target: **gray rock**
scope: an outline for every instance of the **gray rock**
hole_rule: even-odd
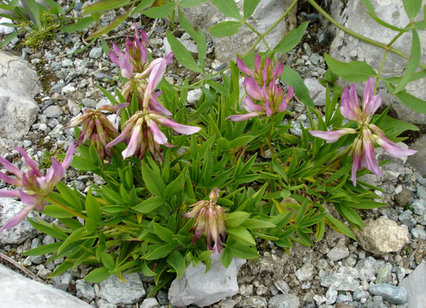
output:
[[[17,57],[4,52],[0,51],[0,138],[15,140],[21,139],[25,136],[36,119],[37,114],[39,110],[38,106],[32,98],[41,91],[37,74],[27,62]]]
[[[419,172],[423,177],[426,177],[426,164],[424,163],[426,160],[426,135],[424,134],[414,142],[410,147],[412,149],[417,150],[417,153],[408,157],[407,161],[413,166],[415,170]]]
[[[369,297],[369,293],[366,291],[362,289],[358,289],[353,292],[353,299],[358,301],[362,299],[367,299]]]
[[[237,303],[238,302],[232,299],[227,299],[225,300],[224,300],[219,303],[220,307],[221,308],[231,308],[235,307],[235,306]]]
[[[323,286],[328,288],[330,287],[337,291],[353,291],[358,288],[360,284],[358,280],[359,274],[357,270],[353,268],[341,267],[338,272],[330,275],[326,275],[321,278],[320,283]]]
[[[94,74],[93,74],[95,78],[102,81],[103,80],[112,80],[113,78],[112,76],[101,72],[94,72]]]
[[[158,302],[155,298],[147,298],[146,300],[145,298],[140,306],[140,308],[156,308],[160,307],[160,306]]]
[[[405,288],[407,292],[408,303],[408,307],[422,307],[426,301],[426,265],[425,261],[422,261],[410,275],[409,275],[402,281],[401,286]]]
[[[67,59],[62,60],[61,65],[63,67],[69,67],[73,66],[73,61],[71,59],[65,58]]]
[[[0,244],[21,244],[30,238],[33,238],[37,232],[30,224],[27,219],[25,219],[14,227],[5,230],[0,233]],[[20,201],[15,200],[11,198],[0,198],[0,225],[2,226],[8,221],[17,215],[26,205]],[[34,219],[41,216],[33,211],[28,214],[28,218]]]
[[[426,189],[423,187],[419,185],[417,188],[417,194],[419,198],[419,199],[424,200],[426,200]]]
[[[412,217],[412,213],[410,210],[406,210],[400,214],[398,218],[402,223],[408,227],[408,229],[412,229],[416,224],[416,222],[414,218]]]
[[[406,226],[399,226],[395,221],[385,218],[380,218],[375,220],[370,219],[365,221],[365,227],[363,231],[356,231],[355,233],[362,248],[367,251],[377,254],[400,251],[405,244],[409,242],[408,235],[408,230]]]
[[[298,308],[300,304],[299,299],[295,294],[284,294],[273,296],[273,297],[269,299],[268,306],[270,308]]]
[[[103,53],[102,47],[93,47],[90,52],[89,54],[89,58],[96,59],[101,57]]]
[[[302,267],[295,272],[295,274],[299,281],[311,280],[309,279],[311,279],[313,275],[314,267],[311,263],[305,263]]]
[[[81,279],[76,281],[76,286],[77,296],[79,296],[89,300],[92,300],[96,297],[95,292],[93,287],[83,279]]]
[[[47,118],[56,118],[62,115],[63,113],[62,108],[56,105],[51,105],[53,106],[50,106],[43,111],[43,114],[47,116]]]
[[[415,200],[411,205],[411,207],[416,214],[420,216],[426,213],[426,200]]]
[[[276,281],[275,280],[274,285],[281,293],[286,294],[290,291],[290,287],[288,285],[283,279],[280,279]]]
[[[348,294],[339,294],[337,297],[336,302],[339,303],[343,303],[352,302],[352,297],[349,292]]]
[[[227,269],[221,263],[219,254],[211,255],[212,264],[210,270],[205,274],[206,266],[201,262],[195,267],[191,264],[187,267],[182,277],[173,281],[170,287],[168,297],[173,306],[184,306],[192,304],[200,306],[206,306],[217,302],[227,297],[236,294],[239,290],[237,282],[237,274],[239,269],[246,261],[235,258]]]
[[[242,307],[249,308],[265,308],[268,306],[265,298],[258,296],[252,296],[240,302],[240,306]]]
[[[79,114],[80,110],[80,106],[76,103],[70,100],[68,100],[67,105],[68,109],[72,116],[75,116]]]
[[[102,299],[100,299],[97,303],[97,307],[100,308],[117,308],[117,306]]]
[[[414,238],[424,240],[426,239],[426,233],[423,226],[419,225],[416,226],[416,227],[411,230],[411,234],[412,234]]]
[[[407,302],[407,291],[402,287],[397,287],[387,284],[377,284],[369,287],[369,292],[374,295],[380,296],[386,301],[396,304],[403,304]]]
[[[348,248],[344,246],[344,247],[337,246],[333,248],[327,253],[327,256],[330,260],[335,262],[336,261],[340,260],[349,256],[349,250]]]
[[[43,308],[55,308],[59,307],[76,308],[91,308],[91,306],[83,301],[65,292],[44,284],[26,278],[16,273],[0,264],[0,285],[2,286],[0,289],[1,307],[20,307]]]
[[[331,286],[327,291],[325,295],[326,300],[326,304],[331,305],[335,303],[337,298],[338,292],[334,289]]]
[[[367,13],[362,1],[354,0],[347,1],[346,9],[342,12],[339,9],[341,0],[335,0],[330,6],[334,8],[332,15],[341,23],[348,28],[353,30],[362,35],[381,42],[385,44],[389,43],[395,36],[395,31],[388,29],[377,24]],[[377,70],[380,66],[384,50],[366,43],[346,34],[342,30],[337,30],[336,35],[330,47],[330,51],[331,55],[341,61],[348,62],[353,60],[366,61],[373,69]],[[393,1],[371,0],[378,18],[398,27],[404,28],[409,22],[407,15],[405,14],[402,1]],[[396,99],[394,96],[387,95],[387,91],[381,88],[382,99],[385,105],[392,105],[400,119],[419,124],[426,123],[426,115],[414,112]],[[407,60],[393,53],[389,53],[382,71],[384,75],[402,75],[407,64]],[[418,81],[409,83],[406,88],[408,92],[422,99],[426,99],[426,90],[423,79]],[[411,39],[411,33],[405,32],[392,46],[408,54],[410,53]],[[422,46],[421,56],[421,62],[426,63],[426,31],[419,31],[420,42]],[[423,19],[419,15],[418,20]]]
[[[0,137],[0,156],[4,157],[11,153],[12,151],[16,151],[17,146],[18,147],[22,147],[23,145],[23,141],[8,139]],[[2,182],[0,183],[5,183],[3,182]]]
[[[386,263],[380,267],[377,272],[377,276],[375,282],[376,283],[378,284],[383,283],[387,283],[391,282],[391,278],[392,264],[388,263]]]
[[[198,53],[197,45],[191,40],[189,39],[179,39],[180,43],[190,52],[193,53]]]
[[[49,93],[50,91],[50,94],[58,93],[62,93],[61,92],[65,85],[65,82],[64,81],[60,81],[58,82],[51,87]]]
[[[215,53],[215,58],[223,62],[228,62],[235,59],[237,54],[243,54],[247,51],[257,38],[257,35],[255,34],[244,25],[236,36],[226,37],[212,37]],[[284,12],[292,2],[288,0],[281,1],[267,0],[263,0],[258,6],[249,20],[250,24],[261,33],[265,32]],[[221,21],[233,20],[225,17],[210,1],[202,4],[195,7],[183,10],[186,18],[195,28],[201,29],[206,33],[208,33],[209,28]],[[275,46],[289,30],[296,25],[295,10],[293,10],[288,17],[270,32],[266,37],[267,43],[271,46]],[[243,0],[237,0],[236,2],[241,12],[243,4]],[[260,51],[265,50],[263,43],[254,51]]]
[[[325,106],[326,92],[326,88],[322,85],[321,85],[317,79],[309,78],[308,78],[304,80],[304,85],[308,88],[310,95],[310,96],[313,100],[315,106]]]
[[[4,17],[1,17],[0,20],[0,34],[8,35],[14,31],[14,28],[6,25],[2,25],[3,23],[6,24],[11,24],[12,22],[12,20],[8,18]]]
[[[117,305],[128,304],[132,304],[140,301],[144,297],[146,293],[139,275],[134,273],[124,275],[124,280],[127,282],[123,283],[117,276],[110,276],[105,280],[100,283],[100,287],[99,296],[104,299],[113,304]]]
[[[82,100],[82,104],[86,107],[91,108],[96,108],[97,102],[94,100],[90,98],[85,98]]]
[[[371,257],[371,256],[367,258],[359,261],[356,267],[360,275],[361,280],[366,281],[370,281],[374,280],[377,272],[382,265],[381,262],[376,261],[373,257]]]
[[[51,282],[52,281],[55,288],[65,291],[66,291],[73,278],[73,276],[70,272],[66,272],[62,274],[51,278]]]
[[[202,94],[202,90],[200,89],[196,89],[188,91],[187,98],[187,102],[190,104],[196,104],[199,100],[200,99]]]

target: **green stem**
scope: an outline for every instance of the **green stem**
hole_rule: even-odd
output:
[[[266,40],[264,36],[259,32],[245,20],[244,19],[244,24],[257,35],[260,37],[262,37],[262,40],[268,50],[271,50],[269,45]]]
[[[316,0],[307,0],[313,7],[329,21],[341,30],[358,39],[365,42],[375,46],[386,50],[388,49],[392,52],[406,59],[409,59],[409,55],[408,55],[401,51],[397,49],[393,48],[388,48],[388,46],[387,45],[359,34],[345,27],[339,23],[334,19],[323,9],[314,1]],[[419,63],[419,66],[423,68],[424,69],[426,69],[426,65]]]
[[[65,205],[59,202],[53,198],[49,196],[46,199],[50,201],[50,202],[59,206],[68,212],[72,214],[85,220],[87,220],[87,218],[86,216],[79,213],[71,209]]]
[[[270,118],[270,125],[268,134],[267,139],[268,146],[270,150],[271,154],[271,162],[272,162],[275,156],[275,151],[272,145],[272,136],[274,127],[273,114]]]
[[[291,11],[296,5],[298,1],[299,0],[294,0],[293,2],[287,9],[279,19],[272,25],[261,35],[258,38],[244,55],[243,57],[247,56],[259,43],[263,38],[276,27]]]

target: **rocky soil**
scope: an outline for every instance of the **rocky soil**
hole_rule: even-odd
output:
[[[237,278],[239,290],[237,294],[211,306],[216,307],[415,307],[413,303],[421,295],[409,293],[416,287],[426,289],[424,278],[414,287],[407,278],[415,270],[425,277],[426,203],[426,180],[414,165],[400,159],[394,159],[382,168],[384,177],[365,176],[364,180],[382,188],[379,193],[388,206],[361,214],[368,220],[366,230],[359,232],[360,242],[354,242],[331,229],[327,229],[325,238],[314,247],[294,246],[288,254],[270,242],[258,241],[260,256],[257,261],[249,261],[241,267]],[[17,145],[21,146],[37,161],[42,165],[53,155],[62,154],[73,139],[72,131],[64,129],[74,117],[78,116],[86,106],[92,108],[109,103],[96,86],[101,86],[111,92],[121,83],[117,77],[118,71],[104,52],[99,41],[91,46],[83,39],[85,34],[75,33],[67,34],[59,33],[54,41],[46,42],[37,51],[20,45],[21,38],[14,39],[4,50],[23,59],[34,67],[42,87],[34,94],[39,111],[29,112],[35,119],[24,136],[11,140],[6,136],[1,135],[0,154],[11,161],[18,162],[17,150],[12,149]],[[25,257],[22,252],[55,241],[52,237],[40,234],[26,222],[15,229],[0,234],[0,263],[34,280],[40,280],[78,297],[94,307],[169,307],[168,287],[163,289],[153,298],[144,298],[153,287],[153,280],[137,274],[128,275],[126,286],[113,276],[99,284],[89,284],[82,279],[89,269],[82,267],[50,279],[46,279],[63,260],[46,263],[45,256]],[[325,73],[326,65],[322,54],[328,51],[332,37],[314,9],[302,4],[297,15],[297,24],[307,20],[311,21],[302,43],[289,53],[285,63],[300,73],[310,91],[315,103],[319,107],[324,106],[325,90],[318,81]],[[160,19],[155,23],[143,16],[137,16],[122,24],[104,39],[110,46],[113,41],[122,45],[127,34],[133,35],[132,22],[149,33],[149,48],[154,58],[164,56],[169,47],[165,38],[165,29],[171,29],[189,48],[191,43],[189,37],[178,25],[173,29],[167,20]],[[68,170],[65,180],[68,184],[73,184],[84,193],[92,182],[99,183],[99,179],[90,174],[81,174],[74,170]],[[175,62],[166,73],[167,81],[178,86],[188,77],[196,81],[199,76],[188,71]],[[16,213],[19,201],[0,199],[0,225]],[[208,60],[211,70],[219,71],[227,65],[214,57],[214,44],[210,41]],[[188,93],[188,103],[195,103],[201,94],[195,90]],[[82,4],[78,0],[72,14],[80,14]],[[376,153],[379,160],[390,159],[380,150]],[[300,124],[307,124],[307,116],[302,113],[299,117]],[[303,107],[295,102],[291,108],[300,113]],[[297,123],[291,132],[296,135],[302,133]],[[111,14],[103,18],[102,22],[107,23],[115,17]]]

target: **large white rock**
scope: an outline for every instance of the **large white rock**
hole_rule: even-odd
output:
[[[20,244],[30,238],[33,238],[38,231],[29,223],[27,219],[25,219],[14,227],[5,230],[0,233],[0,244]],[[0,198],[0,226],[2,226],[8,221],[17,215],[26,205],[20,201],[15,200],[11,198]],[[34,220],[36,217],[40,217],[41,214],[33,211],[27,216]]]
[[[239,34],[229,37],[212,37],[215,50],[215,58],[223,62],[228,62],[231,60],[236,60],[236,55],[245,53],[257,39],[257,35],[245,26],[240,29]],[[285,11],[293,1],[289,0],[262,0],[248,21],[255,29],[261,33],[265,32]],[[205,33],[209,33],[209,28],[222,21],[236,20],[225,16],[209,1],[192,8],[184,9],[185,16],[192,25],[197,29],[202,29]],[[288,17],[271,31],[265,38],[269,46],[275,46],[284,36],[287,32],[296,26],[296,11],[294,8]],[[237,0],[235,1],[242,12],[243,0]],[[256,51],[264,51],[265,47],[262,43]]]
[[[29,279],[19,274],[0,264],[0,300],[1,298],[0,307],[16,307],[39,308],[56,308],[60,307],[75,308],[91,308],[92,306],[81,300],[61,290],[52,287]]]
[[[377,254],[381,254],[400,251],[405,244],[409,242],[408,233],[408,229],[406,225],[399,226],[395,221],[385,218],[381,218],[374,220],[366,220],[364,229],[361,232],[357,231],[355,232],[358,240],[362,248],[367,251]]]
[[[331,6],[332,16],[346,27],[362,35],[380,42],[387,44],[394,38],[397,32],[381,26],[374,21],[366,12],[361,0],[349,0],[343,12],[341,10],[342,0],[333,0]],[[330,47],[331,56],[341,61],[346,62],[355,60],[360,61],[364,61],[377,71],[379,68],[385,50],[363,42],[351,36],[340,30],[336,30],[336,36]],[[409,20],[404,10],[402,0],[371,0],[378,17],[395,26],[403,28],[408,24]],[[391,105],[397,113],[399,118],[403,120],[415,123],[422,124],[426,124],[426,115],[416,113],[400,102],[395,96],[389,95],[383,85],[379,85],[379,89],[382,94],[383,102],[387,105]],[[393,53],[389,53],[386,59],[383,71],[384,76],[397,75],[401,75],[404,71],[407,64],[407,60]],[[407,84],[406,88],[409,93],[426,101],[426,93],[425,80],[424,78],[415,82],[411,82]],[[407,32],[400,37],[392,46],[408,54],[410,53],[411,41],[411,32]],[[426,31],[418,31],[422,47],[422,53],[421,62],[426,64]],[[417,18],[423,19],[422,13]]]
[[[426,299],[426,292],[425,294],[426,286],[426,265],[425,261],[422,261],[411,274],[402,281],[401,286],[407,290],[408,304],[408,308],[425,307]]]
[[[20,58],[4,52],[0,51],[0,138],[18,140],[28,133],[30,127],[35,120],[39,109],[36,103],[33,99],[36,94],[41,91],[37,74],[28,63]]]
[[[187,267],[183,275],[180,279],[175,279],[172,283],[169,290],[168,297],[172,305],[179,307],[193,304],[202,307],[207,306],[217,302],[227,297],[235,295],[239,290],[237,279],[238,270],[246,261],[241,259],[235,258],[227,269],[220,262],[221,255],[216,254],[211,256],[212,266],[206,274],[206,266],[201,262],[195,267],[191,264]]]

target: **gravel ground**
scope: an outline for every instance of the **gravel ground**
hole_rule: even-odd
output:
[[[359,244],[330,229],[326,233],[325,239],[312,248],[303,247],[296,244],[289,255],[270,242],[261,241],[258,246],[261,258],[256,262],[250,260],[241,269],[238,277],[240,292],[231,299],[224,300],[213,307],[329,307],[407,307],[405,303],[397,304],[402,291],[397,285],[416,268],[425,257],[426,193],[426,180],[402,160],[395,159],[383,168],[384,176],[380,179],[367,176],[366,180],[384,189],[382,196],[388,207],[361,213],[364,218],[374,219],[384,217],[406,226],[408,231],[409,243],[399,252],[375,255],[362,249]],[[101,45],[86,46],[81,34],[57,34],[56,40],[48,42],[37,51],[18,46],[19,41],[15,40],[4,49],[27,60],[35,66],[43,86],[43,92],[36,97],[41,110],[24,142],[24,149],[42,165],[48,155],[61,152],[72,139],[72,133],[63,129],[73,118],[81,114],[82,108],[99,106],[108,103],[96,86],[100,85],[111,92],[118,84],[117,69],[103,52]],[[326,50],[327,37],[318,30],[321,26],[316,15],[301,11],[300,18],[313,20],[303,43],[290,52],[285,63],[296,70],[305,78],[320,78],[325,72],[324,58],[320,54]],[[4,245],[0,250],[43,280],[63,261],[59,260],[46,264],[45,256],[29,257],[22,256],[22,252],[55,241],[52,237],[38,234],[34,234],[21,245]],[[79,297],[96,307],[117,307],[107,301],[100,291],[100,284],[88,284],[82,279],[89,269],[80,266],[77,271],[65,273],[48,281],[56,287]],[[126,35],[133,32],[131,23],[136,22],[149,33],[149,47],[154,57],[164,56],[166,47],[164,43],[165,31],[170,26],[165,20],[159,20],[155,23],[137,15],[133,20],[123,23],[105,39],[110,45],[112,41],[123,43]],[[74,170],[69,170],[65,179],[66,183],[74,183],[79,191],[86,191],[91,182],[97,183],[101,180],[89,174],[80,175]],[[187,75],[195,81],[199,77],[181,67],[175,62],[166,73],[166,80],[179,86]],[[167,289],[162,289],[155,298],[129,304],[124,307],[168,307]],[[208,60],[211,70],[221,70],[225,65],[214,59],[211,47]],[[144,277],[142,282],[147,294],[153,287],[153,281]],[[189,93],[189,101],[197,101],[197,90]],[[296,124],[291,133],[300,134],[300,128]],[[7,159],[17,158],[17,152],[11,152]],[[303,124],[308,118],[302,113],[299,119]],[[302,111],[302,106],[295,104],[294,111]],[[175,34],[187,35],[177,27]],[[379,154],[379,159],[388,159],[385,154]],[[106,16],[103,22],[110,20],[115,16]],[[85,47],[84,51],[74,54],[73,52]]]

